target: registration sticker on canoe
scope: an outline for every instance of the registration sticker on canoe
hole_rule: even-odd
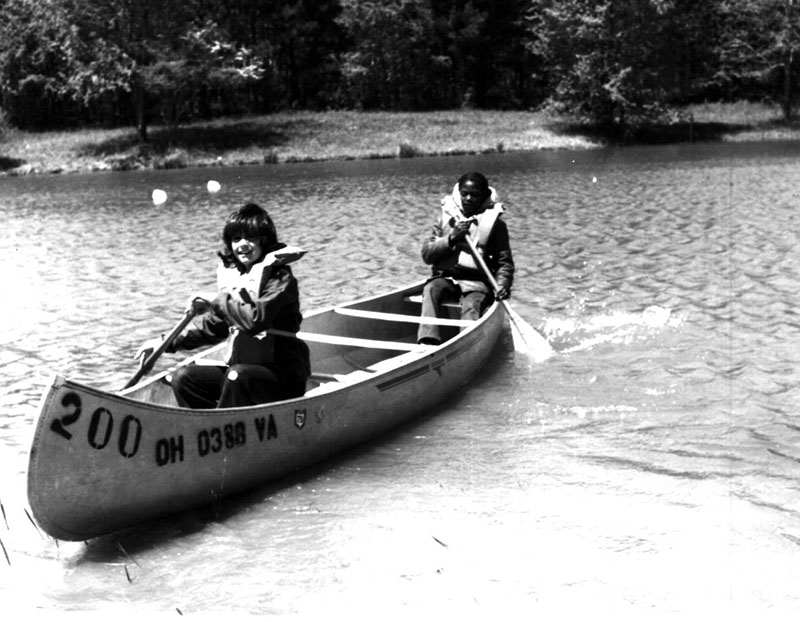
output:
[[[300,410],[295,410],[295,424],[298,429],[302,429],[304,427],[306,420],[306,409]]]

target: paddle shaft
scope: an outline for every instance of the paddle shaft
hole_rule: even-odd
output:
[[[155,349],[148,357],[144,358],[138,370],[127,383],[123,388],[123,390],[132,386],[138,382],[153,366],[156,361],[166,350],[172,342],[190,322],[195,315],[195,311],[191,307],[185,311],[182,319],[164,339],[158,348]]]
[[[490,271],[481,254],[468,234],[464,239],[470,250],[476,262],[486,277],[495,295],[499,290],[499,286],[496,280]]]
[[[525,344],[525,348],[531,353],[536,352],[539,357],[543,359],[546,356],[545,351],[548,353],[552,351],[545,338],[528,325],[523,326],[519,325],[525,321],[515,313],[507,300],[504,299],[499,301],[503,306],[510,321],[512,330],[519,341]],[[467,235],[464,239],[477,264],[484,274],[489,282],[495,294],[500,290],[499,286],[496,280],[490,271],[480,252],[471,238]],[[535,343],[531,343],[525,338],[525,334],[536,337]]]
[[[464,239],[470,250],[476,262],[486,277],[495,295],[499,290],[499,286],[496,280],[490,271],[480,252],[468,234]],[[510,306],[507,300],[500,300],[513,326],[517,328],[514,314],[511,313]]]

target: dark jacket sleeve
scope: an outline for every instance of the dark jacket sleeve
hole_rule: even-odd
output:
[[[514,273],[515,269],[510,243],[508,229],[506,224],[502,219],[498,219],[493,229],[492,234],[485,250],[486,261],[496,280],[500,288],[504,287],[510,291],[513,284]]]
[[[256,334],[273,327],[292,332],[298,332],[301,319],[299,311],[299,294],[297,282],[288,267],[282,267],[262,282],[259,297],[254,300],[244,301],[226,292],[220,293],[211,303],[211,309],[195,320],[193,328],[176,338],[169,351],[190,350],[198,347],[214,345],[227,338],[231,327],[236,327],[249,334]]]
[[[229,326],[238,328],[250,334],[256,334],[276,325],[277,318],[283,314],[286,309],[295,307],[299,308],[299,294],[298,285],[289,268],[283,266],[263,281],[260,287],[260,293],[258,298],[254,300],[244,301],[227,293],[221,293],[212,303],[212,309],[214,314],[222,319]],[[299,319],[295,328],[280,327],[295,332],[299,329]]]
[[[428,265],[434,265],[442,261],[449,255],[455,251],[455,247],[450,245],[449,239],[449,235],[452,230],[448,223],[444,223],[441,215],[432,227],[430,235],[423,243],[421,254],[424,262]]]
[[[229,331],[228,326],[221,317],[208,312],[199,317],[194,320],[192,328],[176,337],[167,349],[167,352],[174,352],[182,350],[191,350],[200,347],[206,347],[217,344],[227,338]]]

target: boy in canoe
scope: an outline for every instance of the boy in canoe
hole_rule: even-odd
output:
[[[432,266],[432,275],[423,289],[422,317],[438,317],[441,303],[447,300],[460,300],[462,319],[478,319],[493,299],[504,300],[509,298],[514,274],[514,266],[507,226],[501,217],[503,208],[485,176],[477,171],[462,175],[451,194],[443,198],[440,213],[432,229],[431,236],[423,243],[422,256],[425,263]],[[441,342],[439,325],[421,324],[418,333],[418,343],[437,345]],[[488,268],[498,287],[492,292],[491,280],[483,268]],[[480,253],[484,262],[476,261],[473,251]]]
[[[276,336],[254,337],[270,328],[296,334],[301,322],[298,283],[287,263],[286,245],[279,243],[273,221],[264,208],[249,202],[229,216],[222,233],[224,248],[219,254],[222,261],[217,274],[218,294],[197,294],[190,299],[192,313],[200,314],[193,328],[178,335],[167,347],[167,353],[212,345],[227,340],[226,366],[189,365],[180,367],[173,374],[171,384],[179,405],[195,409],[205,409],[252,405],[303,396],[310,373],[309,349],[304,342],[294,337]],[[147,340],[139,349],[135,357],[145,356],[161,345],[161,338]]]

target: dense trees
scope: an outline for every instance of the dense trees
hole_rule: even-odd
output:
[[[42,31],[41,24],[47,23],[47,66],[39,89],[53,94],[56,99],[80,101],[89,110],[125,93],[129,95],[140,137],[144,140],[147,136],[148,113],[154,105],[168,127],[173,129],[188,106],[195,101],[201,91],[218,88],[234,88],[261,77],[261,60],[252,58],[246,48],[235,46],[213,21],[214,15],[205,9],[201,0],[168,3],[161,0],[106,0],[93,2],[76,0],[9,0],[5,7],[12,16],[16,8],[24,7],[26,11],[16,23],[21,28],[34,60],[38,57],[35,41]],[[29,78],[23,66],[29,55],[16,53],[15,58],[23,67],[3,75],[1,86],[10,97],[21,96],[24,102],[30,89],[26,83]],[[13,120],[23,121],[24,110],[12,105],[5,108]],[[6,21],[5,30],[13,36],[13,22]],[[14,54],[9,45],[3,52],[7,55]]]
[[[721,55],[718,67],[720,81],[742,90],[745,95],[768,93],[781,101],[786,119],[792,117],[795,97],[794,92],[800,66],[798,59],[800,52],[800,7],[795,0],[722,0],[719,4],[721,17],[719,38]]]
[[[383,2],[361,2],[357,0],[342,0],[345,9],[340,21],[350,40],[347,51],[342,55],[342,86],[340,98],[343,105],[377,109],[400,109],[413,110],[435,106],[447,106],[451,101],[449,79],[450,59],[439,50],[433,15],[428,2],[424,0],[387,0]]]
[[[76,121],[74,107],[69,96],[71,68],[69,56],[78,43],[71,29],[69,18],[59,3],[46,0],[0,0],[0,106],[10,121],[33,126],[45,125],[51,117],[60,116],[72,122]]]
[[[586,115],[603,124],[623,125],[630,119],[656,118],[663,115],[667,104],[701,91],[713,66],[709,61],[713,54],[705,27],[707,4],[685,0],[531,0],[526,16],[529,48],[542,60],[541,66],[547,77],[549,99],[554,105]]]
[[[800,10],[793,0],[433,0],[183,0],[177,4],[160,0],[0,0],[0,111],[8,124],[39,129],[59,125],[135,123],[142,139],[146,139],[148,124],[157,120],[172,128],[183,119],[243,113],[263,113],[285,108],[345,108],[418,110],[461,106],[531,108],[549,104],[596,122],[621,126],[664,115],[671,105],[701,98],[772,98],[782,102],[787,119],[793,112],[800,40]]]

